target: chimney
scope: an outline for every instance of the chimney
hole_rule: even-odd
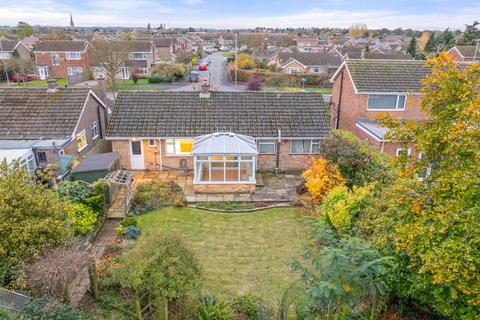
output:
[[[56,79],[50,78],[46,80],[48,81],[47,82],[48,86],[47,92],[52,93],[57,91],[57,84]]]
[[[209,82],[207,78],[205,78],[202,80],[201,89],[200,98],[209,98],[210,96],[210,87]]]
[[[106,105],[107,103],[107,99],[106,88],[105,79],[103,78],[99,78],[98,80],[97,78],[99,93],[99,97]]]

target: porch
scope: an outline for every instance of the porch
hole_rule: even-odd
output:
[[[190,172],[186,174],[178,171],[137,171],[134,173],[132,187],[134,191],[140,184],[153,181],[173,182],[179,185],[185,193],[187,202],[192,203],[207,201],[211,201],[260,202],[287,202],[295,200],[296,191],[296,187],[302,180],[300,174],[294,174],[278,173],[280,174],[256,172],[256,182],[254,192],[250,193],[237,193],[233,191],[230,193],[226,192],[220,193],[194,193],[194,173]]]

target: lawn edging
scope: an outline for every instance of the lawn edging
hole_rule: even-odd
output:
[[[278,203],[262,207],[251,208],[245,209],[221,209],[204,207],[192,204],[188,205],[187,207],[196,209],[201,210],[219,213],[248,213],[253,212],[270,209],[277,208],[286,208],[293,207],[290,203],[286,202],[280,202],[282,203]]]

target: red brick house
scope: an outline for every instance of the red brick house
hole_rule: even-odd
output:
[[[380,150],[391,155],[397,155],[400,150],[399,146],[388,141],[385,137],[388,129],[378,125],[377,120],[380,115],[387,113],[393,118],[398,119],[412,120],[416,119],[420,121],[428,117],[420,108],[422,98],[419,91],[422,86],[421,81],[431,70],[424,66],[424,61],[404,60],[358,60],[352,59],[344,61],[332,78],[333,86],[331,119],[333,128],[348,130],[352,132],[360,138],[366,140]],[[409,154],[414,150],[408,150]]]
[[[477,46],[455,46],[448,51],[448,54],[452,57],[454,61],[468,63],[480,63],[480,48]]]
[[[37,77],[44,80],[50,77],[57,78],[65,78],[69,75],[73,75],[86,72],[90,66],[89,43],[86,41],[76,41],[56,40],[54,41],[44,41],[40,42],[36,45],[34,50],[35,58],[35,73]]]
[[[0,155],[10,155],[8,160],[21,160],[27,170],[32,174],[37,166],[44,167],[52,165],[58,165],[57,178],[62,178],[68,171],[73,157],[82,157],[96,145],[105,135],[107,119],[107,110],[102,101],[88,88],[56,88],[53,82],[49,82],[49,88],[0,88],[0,151]],[[16,159],[10,159],[14,154]]]

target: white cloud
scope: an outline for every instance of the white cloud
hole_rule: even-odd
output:
[[[181,2],[185,4],[193,6],[193,5],[197,5],[203,3],[203,0],[182,0]]]

